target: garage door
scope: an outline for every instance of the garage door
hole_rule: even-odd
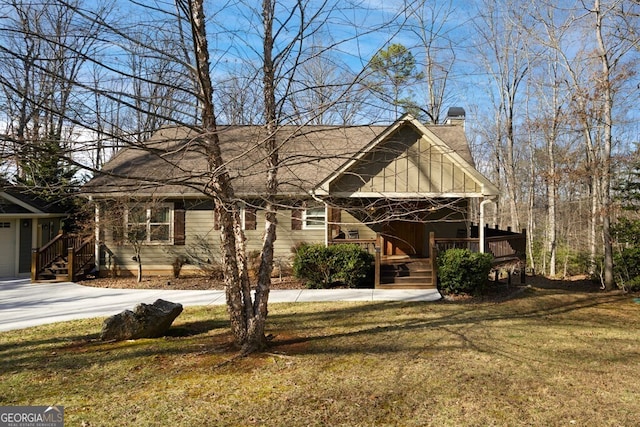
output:
[[[0,277],[10,277],[15,275],[15,266],[16,238],[15,221],[0,220]]]

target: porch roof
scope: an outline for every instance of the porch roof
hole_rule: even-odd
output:
[[[0,180],[0,216],[5,217],[9,216],[24,217],[54,217],[67,215],[65,209],[56,202],[49,202],[34,194],[32,189],[24,187],[13,185],[3,180]]]

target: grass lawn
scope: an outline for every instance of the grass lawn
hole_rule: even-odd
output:
[[[634,426],[640,424],[640,306],[632,296],[615,293],[587,293],[531,288],[508,300],[483,302],[271,304],[268,331],[275,336],[271,352],[234,360],[223,307],[185,309],[166,338],[110,343],[96,341],[103,319],[84,320],[0,333],[0,405],[64,405],[67,426],[245,426],[249,425],[294,426]]]

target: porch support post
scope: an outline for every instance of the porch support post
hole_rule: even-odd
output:
[[[374,288],[378,288],[380,284],[380,279],[381,257],[381,242],[379,233],[376,233],[375,253],[374,266]]]
[[[479,252],[483,254],[486,250],[485,227],[485,209],[488,204],[495,204],[494,200],[489,198],[485,198],[480,204],[480,209],[479,232]]]
[[[37,279],[39,271],[38,259],[39,253],[39,249],[37,248],[33,248],[31,254],[31,282],[33,283],[37,282]]]
[[[435,232],[431,231],[429,234],[429,254],[432,272],[432,285],[435,285],[437,288],[438,280],[437,276],[438,274],[437,249],[436,245],[435,236]]]
[[[75,250],[73,246],[67,248],[67,281],[72,282],[74,281],[74,273],[76,261],[75,258]]]
[[[326,248],[329,244],[329,242],[330,236],[329,236],[331,228],[329,224],[330,219],[329,214],[330,216],[330,208],[327,203],[324,203],[325,215],[324,226],[324,230],[325,238],[324,245]]]

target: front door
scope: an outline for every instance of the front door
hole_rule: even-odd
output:
[[[424,237],[424,224],[419,222],[397,221],[392,221],[385,224],[383,231],[384,241],[384,255],[406,255],[416,257],[425,257],[424,248],[425,244]]]

